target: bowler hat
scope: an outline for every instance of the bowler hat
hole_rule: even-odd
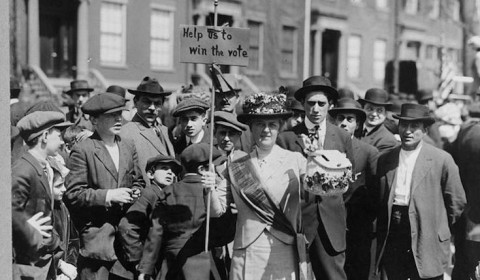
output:
[[[393,118],[405,121],[420,121],[424,122],[426,126],[433,124],[436,120],[430,116],[430,113],[428,107],[423,105],[410,103],[404,103],[401,108],[401,113],[400,115],[396,114],[393,115]]]
[[[351,89],[347,88],[339,88],[338,91],[339,99],[346,98],[348,98],[355,99],[355,95],[353,91]]]
[[[337,114],[341,113],[342,112],[352,112],[356,114],[358,119],[358,122],[364,122],[366,118],[366,114],[359,103],[353,99],[349,98],[342,98],[337,101],[337,106],[333,108],[328,111],[329,115],[335,118]]]
[[[299,111],[305,112],[304,106],[297,100],[295,98],[289,97],[288,99],[287,97],[286,106],[287,110],[294,111],[294,110]]]
[[[179,161],[176,159],[172,157],[160,154],[159,155],[149,158],[147,162],[145,170],[148,171],[150,170],[158,164],[169,164],[171,167],[173,172],[177,175],[181,172],[183,168]]]
[[[286,107],[286,98],[285,94],[269,94],[262,92],[249,96],[245,101],[243,107],[243,113],[237,117],[238,121],[245,123],[249,123],[253,119],[273,119],[286,119],[292,115],[292,112],[288,111]]]
[[[425,102],[429,100],[433,100],[434,96],[433,95],[433,91],[429,89],[422,89],[418,91],[417,94],[416,98],[418,102]]]
[[[294,96],[298,101],[302,101],[305,97],[307,93],[314,91],[321,91],[325,93],[328,99],[328,100],[335,101],[338,99],[338,93],[336,89],[332,87],[329,79],[325,77],[321,76],[312,76],[303,81],[303,84],[301,88],[295,92]]]
[[[164,91],[163,87],[161,86],[157,80],[157,79],[146,76],[143,79],[138,86],[136,90],[130,89],[128,89],[129,92],[135,95],[139,94],[143,94],[155,96],[167,96],[171,94],[173,92],[170,92]]]
[[[221,125],[232,128],[236,130],[241,132],[246,130],[248,127],[244,124],[238,121],[236,117],[233,113],[229,112],[221,111],[215,111],[214,114],[214,124],[217,125]]]
[[[126,99],[127,100],[126,96],[126,92],[125,88],[122,87],[117,85],[111,85],[106,89],[106,93],[107,92],[111,93],[116,94]]]
[[[180,156],[181,163],[187,170],[200,164],[205,164],[209,162],[210,145],[207,143],[196,143],[198,144],[193,144],[184,149]],[[218,165],[224,162],[226,159],[219,150],[215,147],[213,147],[212,154],[212,162],[214,165]]]
[[[71,89],[65,92],[68,95],[70,95],[75,92],[80,91],[85,91],[92,92],[94,89],[90,87],[89,86],[87,81],[85,80],[72,80],[70,84]]]
[[[118,95],[111,93],[100,93],[89,99],[85,103],[81,108],[82,112],[89,115],[96,116],[102,114],[106,114],[124,110],[126,110],[125,103],[125,99]]]
[[[174,110],[172,114],[173,114],[173,117],[178,117],[185,112],[192,110],[196,110],[205,111],[209,109],[210,108],[209,104],[199,98],[193,97],[192,98],[188,98],[181,101]]]
[[[372,88],[368,90],[367,90],[363,99],[359,99],[359,102],[363,105],[365,105],[365,103],[370,103],[374,105],[387,107],[392,105],[388,100],[388,94],[385,90],[377,88]]]
[[[68,127],[74,124],[65,120],[65,114],[59,112],[53,111],[37,111],[27,115],[20,120],[17,125],[21,136],[25,141],[29,141],[33,139],[38,136],[46,130],[54,127],[59,129]]]

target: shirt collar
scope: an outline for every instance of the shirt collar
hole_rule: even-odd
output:
[[[409,151],[405,150],[402,148],[401,147],[400,153],[406,156],[409,156],[413,154],[418,154],[423,145],[423,140],[420,141],[420,142],[414,150]]]
[[[203,138],[203,137],[205,133],[203,129],[198,133],[198,134],[192,137],[185,136],[187,141],[187,143],[191,143],[190,142],[193,144],[200,143]]]
[[[317,124],[315,124],[308,119],[308,117],[305,117],[305,121],[304,121],[306,126],[308,130],[313,130]],[[319,125],[318,123],[320,131],[325,131],[326,129],[326,117]]]

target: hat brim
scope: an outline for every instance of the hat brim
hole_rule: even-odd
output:
[[[75,92],[80,91],[86,91],[91,92],[95,90],[92,88],[77,88],[75,89],[71,89],[65,92],[65,94],[70,95]]]
[[[337,90],[332,87],[328,86],[320,85],[309,85],[311,86],[306,86],[301,88],[294,93],[294,98],[301,102],[305,97],[306,94],[311,92],[314,91],[320,91],[324,92],[328,95],[330,95],[326,97],[330,100],[336,101],[337,100],[339,95]]]
[[[128,110],[126,106],[123,106],[114,108],[101,112],[92,112],[84,111],[82,108],[82,112],[89,115],[93,116],[97,116],[107,114],[113,113],[115,112]]]
[[[29,141],[30,141],[35,138],[42,134],[43,132],[48,130],[52,128],[56,128],[60,130],[63,130],[72,125],[74,124],[68,121],[67,121],[59,123],[50,125],[46,127],[41,128],[41,129],[30,134],[24,134],[20,133],[20,134],[24,140]]]
[[[175,159],[164,159],[166,160],[161,160],[151,163],[147,166],[146,167],[146,171],[150,170],[153,167],[158,165],[159,164],[167,164],[171,166],[172,167],[172,171],[177,175],[181,173],[183,170],[183,168],[179,161]]]
[[[328,114],[335,119],[336,115],[342,112],[352,112],[356,114],[360,117],[360,121],[362,121],[362,122],[366,120],[366,114],[363,110],[354,108],[333,108],[328,111]]]
[[[389,107],[393,105],[393,104],[389,102],[385,103],[377,102],[364,99],[360,99],[362,98],[358,99],[358,101],[362,106],[366,103],[369,103],[374,105],[379,106]]]
[[[237,131],[242,132],[247,130],[245,129],[247,128],[238,126],[226,121],[215,121],[214,124],[216,125],[220,125],[231,128],[235,129]]]
[[[393,118],[400,120],[407,121],[421,121],[427,125],[431,125],[431,124],[435,123],[435,119],[431,117],[423,117],[419,118],[407,117],[403,117],[397,114],[392,114]]]
[[[133,93],[131,94],[137,95],[141,94],[155,96],[168,96],[172,94],[172,92],[151,92],[136,90],[132,89],[128,89],[128,92]]]
[[[250,124],[251,120],[258,119],[287,119],[292,116],[293,112],[286,112],[282,113],[262,114],[248,114],[244,113],[237,116],[237,120],[242,123],[246,124]]]

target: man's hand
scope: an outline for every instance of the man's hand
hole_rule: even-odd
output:
[[[60,259],[58,267],[61,271],[64,274],[69,278],[72,280],[76,278],[77,276],[77,271],[76,267]]]
[[[209,171],[202,173],[202,177],[201,181],[203,185],[204,189],[209,191],[215,188],[216,182],[216,176],[215,172],[207,172]]]
[[[107,195],[107,199],[108,201],[108,197],[111,203],[132,203],[134,199],[133,200],[132,193],[133,193],[132,189],[126,188],[116,188],[118,189],[114,189],[108,190]]]
[[[27,221],[30,225],[38,231],[43,237],[48,238],[52,235],[48,232],[51,231],[53,227],[52,225],[47,225],[46,223],[50,222],[51,218],[49,216],[43,217],[43,212],[38,212],[29,219]]]

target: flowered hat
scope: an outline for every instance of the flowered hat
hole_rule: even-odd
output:
[[[251,119],[264,118],[274,118],[285,119],[291,116],[292,113],[286,109],[286,94],[269,94],[262,92],[261,93],[257,93],[246,98],[243,107],[243,113],[237,117],[238,121],[244,123],[248,123]]]

